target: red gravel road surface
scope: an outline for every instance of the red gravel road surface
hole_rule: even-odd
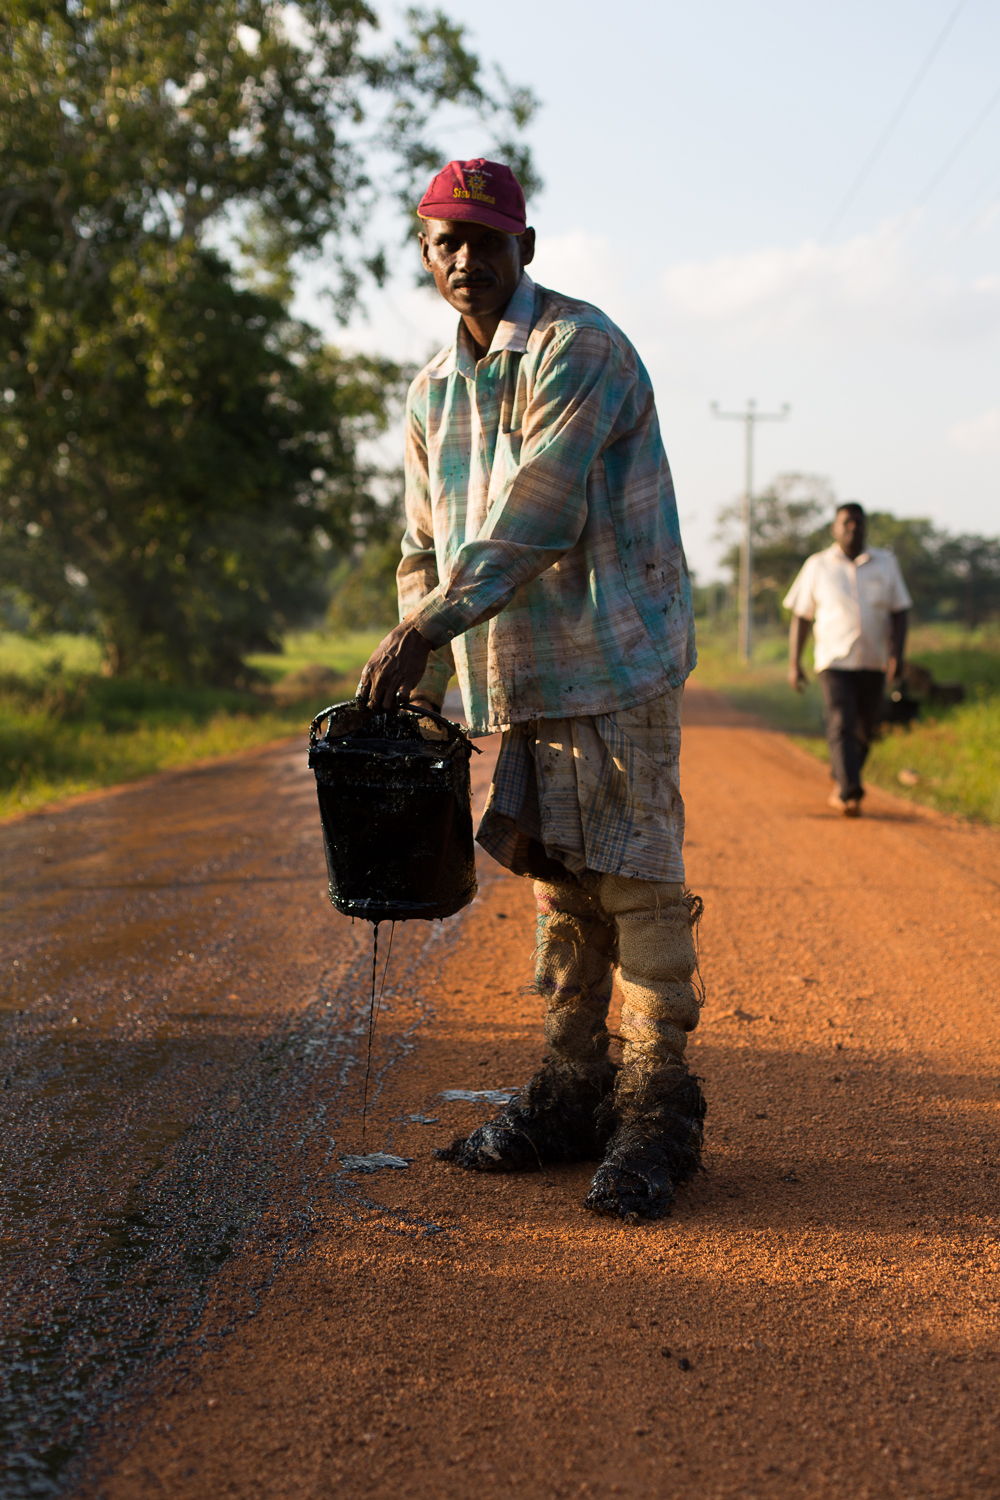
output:
[[[686,696],[683,759],[689,883],[706,901],[700,953],[708,1000],[689,1052],[708,1097],[706,1169],[663,1223],[631,1228],[582,1211],[591,1167],[483,1177],[434,1162],[431,1149],[488,1117],[488,1101],[444,1096],[510,1088],[528,1077],[540,1054],[539,1002],[527,993],[533,943],[532,888],[483,860],[481,894],[459,919],[398,928],[374,1041],[366,1136],[361,1131],[371,937],[326,906],[318,818],[301,747],[284,745],[24,819],[0,830],[6,876],[5,931],[10,1115],[5,1151],[19,1184],[7,1263],[7,1332],[36,1361],[15,1428],[22,1450],[43,1453],[56,1490],[10,1489],[124,1500],[233,1496],[267,1500],[497,1500],[581,1496],[954,1500],[1000,1495],[1000,1227],[998,1221],[1000,837],[873,792],[857,822],[828,809],[826,771],[791,744],[692,686]],[[366,1175],[340,1158],[375,1151],[406,1162]],[[55,1399],[62,1359],[82,1392],[76,1406]],[[497,745],[483,740],[475,793],[484,797]]]

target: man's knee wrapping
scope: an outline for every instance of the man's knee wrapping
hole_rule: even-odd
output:
[[[663,910],[661,915],[628,913],[618,916],[616,922],[618,938],[618,960],[623,975],[644,980],[689,980],[697,969],[697,954],[691,922],[686,907],[678,903]]]
[[[571,1004],[606,986],[610,994],[610,974],[614,943],[613,933],[602,924],[587,922],[564,913],[557,913],[551,916],[542,914],[538,920],[535,975],[536,989],[553,1006]]]
[[[604,875],[600,882],[598,894],[601,906],[608,915],[614,917],[631,912],[656,912],[683,902],[685,893],[683,884],[675,882],[657,882],[614,875]]]
[[[694,933],[702,908],[700,898],[685,893],[682,886],[608,876],[601,882],[600,895],[606,911],[613,913],[617,934],[617,956],[622,978],[641,985],[669,981],[685,984],[696,973],[698,961]]]
[[[546,1001],[545,1038],[551,1053],[578,1069],[589,1070],[605,1061],[609,1040],[605,1022],[611,996],[615,932],[596,898],[574,883],[536,882],[534,887],[538,910],[535,989]]]
[[[535,882],[535,893],[539,908],[536,951],[536,988],[552,1009],[592,1001],[596,1010],[605,1013],[610,997],[610,973],[615,947],[615,934],[595,898],[574,885]]]
[[[604,912],[597,895],[585,889],[575,881],[564,881],[554,882],[535,880],[532,885],[539,915],[565,913],[584,918],[603,920]]]
[[[619,972],[618,978],[623,1008],[655,1025],[669,1024],[688,1032],[695,1030],[700,1017],[701,997],[694,983],[687,981],[642,980]]]
[[[701,1005],[700,987],[694,982],[697,971],[697,953],[693,930],[701,914],[701,900],[685,894],[683,886],[605,876],[599,893],[606,910],[614,912],[618,938],[619,984],[622,996],[621,1034],[629,1055],[655,1061],[681,1057],[686,1047],[686,1034],[697,1026]]]

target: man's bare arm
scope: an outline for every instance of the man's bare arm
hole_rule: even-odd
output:
[[[892,682],[898,681],[903,675],[905,646],[908,624],[908,610],[894,611],[890,616],[890,656],[887,673],[887,681]]]
[[[789,658],[788,681],[795,692],[802,692],[808,681],[801,664],[801,657],[812,627],[812,622],[804,617],[793,614],[790,627],[789,642]]]

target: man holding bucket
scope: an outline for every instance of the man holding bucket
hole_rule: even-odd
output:
[[[532,878],[539,911],[535,987],[545,1000],[546,1057],[540,1070],[498,1117],[437,1155],[476,1171],[506,1171],[577,1159],[600,1162],[585,1206],[627,1219],[661,1217],[700,1163],[705,1100],[683,1057],[687,1034],[697,1023],[701,1001],[694,936],[702,901],[686,891],[682,849],[685,816],[678,775],[681,694],[695,660],[690,583],[649,377],[627,338],[599,309],[534,284],[526,270],[535,250],[521,188],[509,167],[480,159],[451,163],[435,177],[420,203],[422,259],[442,296],[460,315],[455,342],[430,361],[410,387],[406,413],[406,530],[398,576],[401,623],[384,639],[364,669],[360,693],[380,709],[401,699],[439,710],[451,672],[457,670],[471,733],[503,732],[502,746],[478,840],[503,866]],[[606,1021],[615,966],[622,996],[622,1065],[611,1064]]]

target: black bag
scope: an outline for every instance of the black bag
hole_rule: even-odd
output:
[[[323,709],[310,726],[309,765],[315,772],[332,904],[343,914],[372,921],[444,918],[461,910],[476,896],[476,883],[469,765],[473,748],[463,728],[436,714],[404,708],[378,713],[355,700]],[[328,718],[326,733],[320,738],[320,726]]]
[[[920,703],[909,694],[904,683],[900,682],[894,685],[883,702],[881,719],[883,723],[909,726],[918,715],[920,710]]]

